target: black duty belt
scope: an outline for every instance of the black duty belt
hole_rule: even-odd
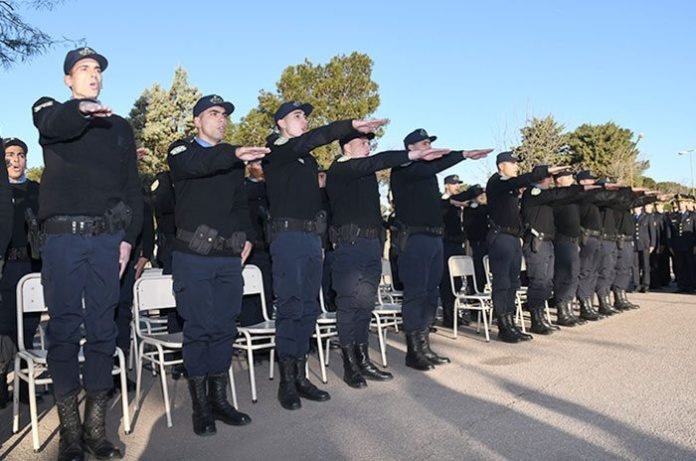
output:
[[[611,241],[613,242],[617,240],[617,236],[615,234],[611,234],[601,233],[599,237],[603,240]]]
[[[235,243],[237,241],[232,238],[226,239],[220,236],[216,236],[211,243],[212,243],[214,250],[221,251],[225,249],[230,249],[237,250]],[[189,243],[193,240],[196,235],[194,232],[187,231],[182,229],[177,229],[176,233],[176,237],[184,242]]]
[[[346,225],[338,226],[336,230],[340,238],[352,238],[375,239],[380,239],[383,232],[383,228],[369,227],[361,227],[357,225],[349,224]]]
[[[93,235],[98,235],[107,232],[107,227],[106,220],[102,217],[80,216],[55,216],[44,221],[42,228],[44,233],[51,234]]]
[[[601,231],[595,230],[582,228],[581,231],[582,235],[592,237],[600,238],[602,235]]]
[[[9,261],[18,261],[29,260],[29,253],[28,248],[25,247],[21,248],[8,248],[6,260]]]
[[[579,243],[579,237],[575,237],[562,234],[556,234],[555,239],[557,241],[568,241],[574,243]]]
[[[444,231],[443,227],[418,226],[408,226],[408,231],[410,235],[417,234],[432,234],[440,236],[444,235]]]
[[[305,220],[293,218],[273,218],[270,222],[271,231],[274,233],[285,232],[300,232],[317,233],[317,220]]]
[[[633,236],[629,235],[620,234],[616,236],[616,240],[619,241],[632,241],[634,240]]]

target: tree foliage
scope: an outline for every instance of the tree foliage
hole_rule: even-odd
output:
[[[542,164],[555,165],[564,165],[571,159],[567,147],[567,134],[564,133],[564,126],[558,123],[551,114],[543,118],[538,118],[534,117],[527,121],[526,125],[520,129],[521,139],[521,144],[512,150],[521,158],[520,167],[522,171],[530,171],[534,166]]]
[[[0,65],[6,69],[18,62],[23,62],[46,51],[58,41],[39,29],[25,22],[18,12],[21,6],[25,8],[50,10],[56,5],[63,2],[60,0],[44,0],[16,1],[6,0],[0,2]],[[63,39],[59,41],[67,41]]]
[[[612,122],[599,125],[584,124],[568,135],[568,144],[570,148],[572,161],[579,164],[584,168],[592,170],[595,175],[606,176],[622,183],[630,185],[638,184],[643,173],[649,166],[649,161],[638,161],[639,152],[633,131],[623,128]]]
[[[128,119],[133,129],[137,146],[145,148],[147,152],[139,164],[140,173],[145,176],[152,176],[158,172],[168,169],[166,157],[170,144],[177,140],[195,133],[192,114],[193,107],[201,95],[200,91],[188,83],[188,74],[182,67],[178,67],[175,71],[172,83],[169,89],[165,90],[157,83],[145,91],[136,101],[133,108],[130,112]]]
[[[37,181],[35,182],[40,182],[42,174],[43,174],[44,166],[39,166],[41,167],[32,167],[27,169],[26,173],[26,177],[30,180]]]
[[[662,182],[657,182],[655,186],[658,190],[664,193],[671,194],[690,194],[690,188],[686,186],[676,182],[668,181]]]
[[[336,120],[368,117],[376,111],[379,105],[378,85],[371,79],[373,60],[365,54],[354,52],[349,55],[334,56],[327,64],[314,64],[308,60],[301,64],[288,67],[283,71],[274,92],[261,90],[258,97],[258,105],[247,114],[230,132],[229,140],[237,144],[248,145],[265,145],[267,137],[274,127],[273,114],[283,102],[293,100],[311,103],[315,108],[309,119],[310,128],[321,126]],[[340,152],[339,146],[335,143],[312,151],[320,164],[327,167]]]

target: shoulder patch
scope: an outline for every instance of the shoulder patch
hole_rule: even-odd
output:
[[[155,192],[159,186],[159,180],[155,179],[152,184],[151,183],[150,190],[153,192]]]
[[[185,145],[180,145],[175,147],[168,153],[173,156],[181,153],[182,152],[186,151],[188,147]]]
[[[281,145],[285,144],[289,141],[287,138],[279,137],[274,141],[273,145]]]
[[[37,113],[43,109],[51,106],[55,103],[54,102],[53,100],[49,100],[34,106],[33,108],[33,112],[36,113]]]
[[[535,187],[533,188],[532,188],[530,192],[532,196],[537,196],[541,194],[541,189]]]
[[[345,156],[341,156],[335,161],[340,162],[345,162],[350,160],[351,158],[347,156],[343,155]]]

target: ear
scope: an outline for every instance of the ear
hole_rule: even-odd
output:
[[[201,126],[200,118],[201,117],[197,116],[193,118],[194,124],[194,125],[196,129],[200,130]]]
[[[284,131],[286,129],[287,125],[286,121],[283,119],[278,120],[277,125],[279,129]]]
[[[64,76],[64,82],[67,87],[72,89],[72,78],[70,74]]]

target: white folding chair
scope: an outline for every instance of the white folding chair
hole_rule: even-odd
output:
[[[19,432],[19,387],[20,379],[28,384],[30,413],[33,447],[35,452],[39,452],[40,446],[36,397],[36,385],[46,385],[52,383],[52,379],[49,375],[39,377],[48,370],[47,363],[47,351],[43,349],[25,349],[24,342],[23,313],[38,313],[47,314],[47,309],[44,299],[40,273],[30,273],[21,278],[17,285],[17,325],[18,339],[17,344],[18,350],[14,364],[13,426],[13,433]],[[114,356],[118,358],[118,365],[113,366],[112,373],[120,375],[124,433],[129,434],[131,430],[128,404],[126,378],[126,362],[122,350],[116,347]],[[80,363],[84,362],[84,354],[81,347],[78,357]],[[21,367],[22,360],[26,363],[26,368]]]
[[[390,261],[384,258],[381,259],[382,268],[382,273],[379,288],[379,293],[380,297],[384,302],[393,304],[398,303],[403,301],[403,291],[395,289],[393,275]]]
[[[330,340],[338,335],[337,328],[336,313],[328,311],[325,306],[322,289],[319,290],[319,300],[321,311],[315,324],[315,332],[313,336],[317,342],[317,351],[319,360],[322,383],[326,384],[328,382],[326,368],[329,364]],[[323,341],[326,341],[325,347]]]
[[[490,293],[481,293],[477,292],[475,282],[473,285],[474,294],[467,294],[467,278],[472,276],[475,281],[475,271],[472,256],[456,255],[448,258],[448,266],[450,274],[450,283],[452,292],[455,298],[453,317],[453,335],[456,339],[458,335],[458,323],[459,311],[467,309],[470,310],[479,310],[478,315],[476,332],[479,333],[481,321],[483,321],[485,337],[487,342],[490,342],[489,328],[489,324],[492,320],[492,301]],[[461,288],[457,289],[456,284],[457,280],[461,280]]]
[[[172,275],[154,275],[138,279],[134,285],[134,297],[133,316],[138,342],[138,348],[136,374],[136,392],[135,409],[139,408],[142,377],[143,360],[150,362],[153,368],[157,367],[159,371],[167,422],[167,427],[172,427],[171,411],[165,367],[183,363],[183,359],[166,357],[181,351],[183,346],[183,332],[169,334],[165,330],[153,331],[147,328],[148,318],[143,314],[155,312],[159,315],[161,310],[175,308],[176,304],[173,289]],[[236,389],[231,366],[228,372],[233,405],[237,409]]]
[[[235,348],[246,351],[248,364],[250,384],[253,404],[258,401],[254,366],[254,351],[268,349],[270,349],[269,366],[269,379],[273,379],[275,346],[275,331],[276,333],[275,321],[269,316],[265,297],[262,272],[258,266],[248,264],[243,267],[244,289],[244,296],[259,296],[261,303],[262,313],[264,321],[253,325],[237,328],[240,335],[234,343]]]

